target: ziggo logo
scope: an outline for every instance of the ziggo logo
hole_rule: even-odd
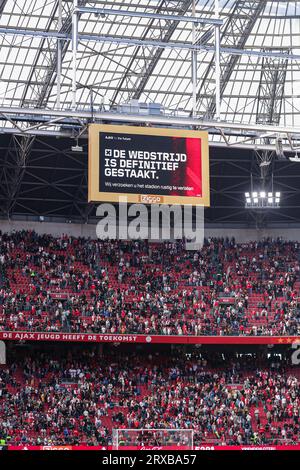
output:
[[[140,195],[140,202],[142,203],[146,203],[155,204],[162,203],[163,201],[163,197],[159,196],[144,195]]]
[[[68,451],[72,450],[72,447],[70,446],[42,446],[42,450],[45,451],[55,451],[59,450],[64,451]]]
[[[215,450],[215,447],[213,446],[197,446],[193,448],[195,449],[193,450],[208,451]]]

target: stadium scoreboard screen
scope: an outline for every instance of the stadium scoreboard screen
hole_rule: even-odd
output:
[[[89,128],[89,201],[96,202],[119,202],[120,196],[126,196],[129,203],[146,203],[193,205],[209,206],[209,169],[208,146],[208,133],[201,131],[179,130],[163,128],[152,128],[91,124]]]

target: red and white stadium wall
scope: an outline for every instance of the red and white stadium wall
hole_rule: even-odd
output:
[[[156,335],[115,334],[100,334],[78,333],[58,333],[36,332],[28,332],[24,331],[20,332],[2,331],[0,334],[0,340],[9,341],[32,341],[88,343],[109,343],[142,344],[258,344],[291,344],[296,342],[300,342],[300,336],[209,336],[184,336],[174,335],[170,336]]]

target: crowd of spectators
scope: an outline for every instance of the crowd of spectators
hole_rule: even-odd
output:
[[[263,444],[295,444],[299,442],[300,369],[291,369],[279,363],[260,365],[251,357],[251,367],[246,367],[242,360],[228,361],[227,366],[220,368],[217,363],[211,363],[202,357],[173,352],[173,356],[155,352],[151,355],[134,352],[127,354],[109,351],[109,355],[89,350],[78,354],[66,350],[66,357],[62,354],[35,351],[24,353],[18,352],[8,365],[0,367],[0,440],[16,445],[107,445],[113,442],[112,429],[181,429],[194,430],[194,445],[209,443],[222,445]]]
[[[25,331],[157,334],[172,335],[300,335],[299,280],[299,243],[268,239],[261,241],[237,244],[234,239],[206,239],[201,251],[186,251],[184,241],[157,243],[138,241],[95,240],[65,236],[58,238],[48,235],[39,235],[33,231],[20,231],[9,234],[0,233],[0,331]]]

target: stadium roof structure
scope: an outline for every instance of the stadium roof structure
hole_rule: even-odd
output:
[[[241,212],[241,193],[250,188],[249,175],[256,172],[258,178],[265,178],[272,168],[274,179],[287,177],[278,184],[278,190],[285,191],[286,202],[285,216],[297,221],[300,164],[276,161],[274,149],[295,154],[300,145],[300,1],[190,0],[0,0],[0,210],[3,217],[21,214],[58,216],[88,220],[94,209],[86,203],[86,145],[87,125],[92,122],[121,122],[142,125],[162,125],[209,130],[211,144],[212,208],[207,213],[210,220],[245,220],[245,214]],[[84,148],[82,155],[74,155],[70,149],[79,138]],[[280,211],[276,210],[275,220],[281,220]]]

